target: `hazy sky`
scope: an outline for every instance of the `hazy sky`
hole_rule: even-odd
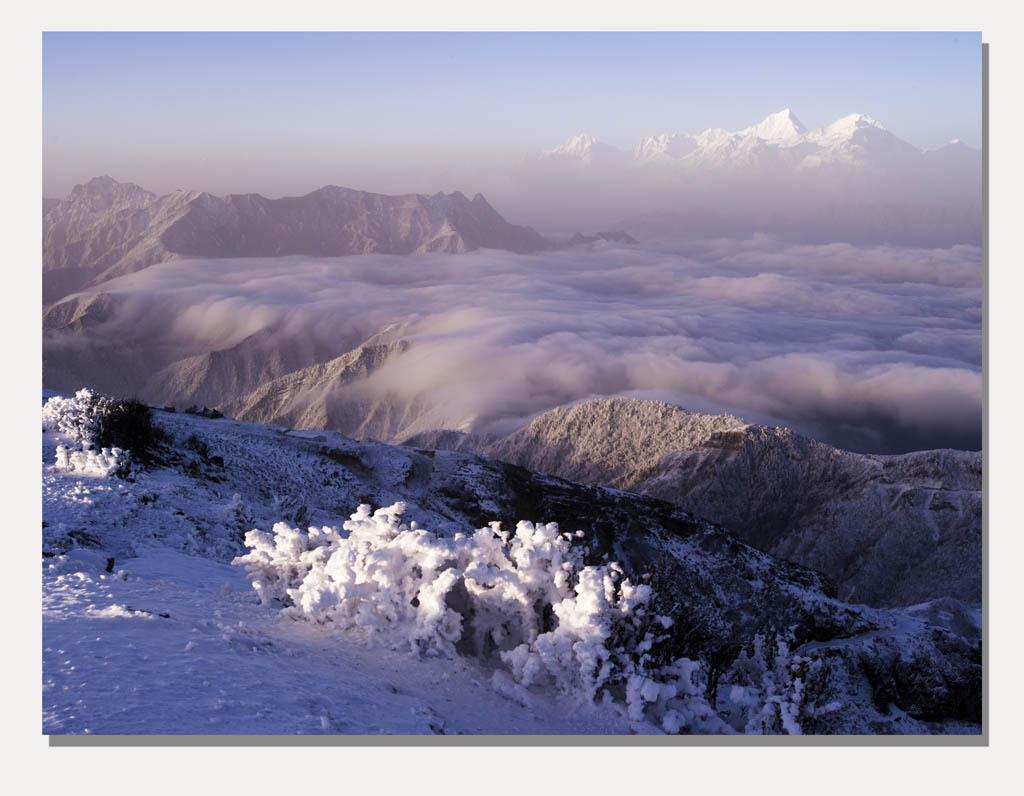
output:
[[[485,163],[553,146],[576,132],[587,132],[620,147],[631,148],[641,136],[669,132],[696,132],[714,126],[737,130],[787,106],[810,128],[854,112],[869,113],[899,137],[919,146],[936,146],[956,137],[977,148],[981,142],[981,37],[979,33],[599,33],[497,34],[419,33],[48,33],[43,36],[43,191],[46,196],[64,197],[74,184],[103,173],[162,193],[179,187],[225,192],[302,193],[329,182],[384,192],[474,189],[445,179],[446,168],[464,180],[466,162]]]

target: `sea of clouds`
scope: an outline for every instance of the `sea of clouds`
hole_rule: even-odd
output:
[[[964,245],[941,249],[840,245],[792,245],[764,235],[742,240],[722,239],[661,244],[657,248],[604,243],[529,256],[487,250],[464,255],[301,257],[176,261],[154,266],[102,286],[117,299],[117,312],[75,342],[121,339],[164,360],[228,347],[267,327],[315,340],[341,355],[393,322],[413,345],[369,379],[366,388],[426,401],[450,428],[507,431],[542,411],[588,397],[625,394],[660,397],[697,411],[729,411],[751,421],[785,425],[841,447],[872,452],[894,452],[938,447],[981,448],[982,255],[979,247]]]

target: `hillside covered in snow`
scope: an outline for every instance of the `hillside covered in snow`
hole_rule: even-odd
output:
[[[335,433],[246,424],[205,412],[151,411],[84,391],[73,397],[46,395],[43,411],[43,732],[53,733],[971,733],[980,731],[981,685],[980,611],[950,598],[893,610],[840,601],[824,575],[756,550],[721,527],[654,498],[562,480],[474,454],[354,441]]]
[[[587,401],[547,412],[507,436],[497,438],[431,431],[408,439],[407,444],[472,451],[571,480],[618,488],[664,500],[725,527],[755,547],[826,573],[837,585],[841,598],[877,605],[894,606],[947,597],[981,605],[982,459],[981,451],[935,450],[887,456],[851,453],[782,428],[748,424],[733,416],[692,413],[665,402],[619,398]]]

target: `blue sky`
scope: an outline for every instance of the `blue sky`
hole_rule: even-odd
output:
[[[934,146],[955,138],[981,146],[981,37],[979,33],[498,33],[487,34],[425,33],[47,33],[43,35],[43,120],[44,194],[63,195],[75,183],[101,172],[160,190],[176,187],[273,192],[300,189],[323,166],[373,182],[374,168],[384,173],[415,162],[520,153],[553,146],[573,133],[586,132],[626,149],[647,134],[744,127],[783,107],[790,107],[808,127],[816,127],[852,112],[867,112],[901,137],[919,146]]]

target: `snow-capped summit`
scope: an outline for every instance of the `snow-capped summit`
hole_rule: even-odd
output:
[[[815,142],[823,146],[832,146],[849,140],[860,132],[875,129],[879,131],[888,132],[878,121],[863,113],[855,113],[841,118],[830,124],[811,133],[808,137]]]
[[[595,137],[587,134],[578,134],[571,137],[557,147],[545,151],[545,154],[554,155],[562,155],[582,157],[591,152],[595,144],[599,143]]]
[[[776,144],[782,146],[790,146],[801,143],[808,130],[790,109],[787,108],[770,115],[758,124],[741,131],[741,135],[757,137],[770,144]]]
[[[638,163],[663,158],[679,159],[684,157],[697,149],[699,145],[695,137],[685,134],[663,134],[656,136],[643,138],[635,147],[633,153],[633,160]]]
[[[864,113],[852,113],[818,129],[808,129],[790,108],[785,108],[744,129],[732,131],[721,128],[710,128],[696,134],[685,133],[663,134],[642,138],[632,151],[629,165],[703,171],[724,171],[736,173],[746,170],[784,170],[804,171],[825,167],[847,167],[861,170],[865,169],[914,167],[921,159],[922,151],[892,134],[879,121]],[[579,135],[571,138],[560,146],[543,153],[542,158],[568,160],[585,167],[613,165],[623,153],[589,135]],[[946,146],[963,146],[958,141]]]
[[[627,158],[626,154],[617,148],[601,141],[591,135],[585,134],[578,134],[571,137],[555,148],[543,151],[541,155],[541,159],[578,164],[589,167],[595,167],[624,164]]]
[[[685,134],[663,135],[642,139],[634,150],[633,156],[635,165],[660,164],[685,168],[733,171],[745,169],[777,168],[794,159],[791,149],[805,142],[806,128],[788,108],[769,116],[756,125],[735,132],[720,128],[710,128],[694,136]]]
[[[800,163],[800,169],[850,167],[858,169],[897,168],[911,168],[922,156],[921,150],[898,138],[876,120],[866,114],[856,113],[844,117],[826,126],[808,134],[807,139],[819,148]]]

